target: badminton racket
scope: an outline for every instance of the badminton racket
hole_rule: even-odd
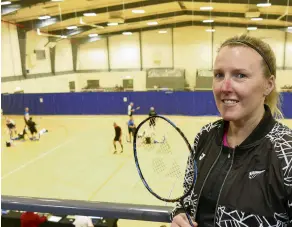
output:
[[[191,218],[186,209],[183,201],[190,193],[196,181],[197,175],[197,166],[195,161],[194,163],[193,170],[186,170],[190,155],[194,154],[192,148],[182,131],[170,120],[159,115],[149,117],[141,122],[138,126],[135,132],[133,142],[134,158],[138,173],[144,185],[149,192],[157,198],[165,202],[179,202],[181,206],[184,210],[191,226],[194,226]],[[151,126],[150,121],[155,121],[155,128]],[[187,184],[184,183],[186,179]]]

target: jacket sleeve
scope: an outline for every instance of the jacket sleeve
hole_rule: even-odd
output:
[[[292,130],[288,129],[284,130],[283,131],[281,137],[281,138],[277,144],[276,142],[276,149],[278,153],[278,157],[282,157],[282,168],[284,180],[283,180],[286,193],[286,206],[288,218],[289,222],[288,227],[292,227]]]
[[[196,137],[195,138],[193,149],[193,153],[190,153],[189,157],[188,158],[185,174],[183,186],[184,188],[184,193],[186,193],[186,190],[190,188],[190,187],[193,182],[194,166],[194,162],[198,156],[199,152],[198,145],[201,133],[198,133]],[[183,208],[179,202],[178,201],[175,205],[174,209],[172,211],[170,216],[171,222],[175,216],[179,214],[185,212]],[[191,201],[191,195],[188,195],[184,200],[184,206],[188,209],[193,201]]]

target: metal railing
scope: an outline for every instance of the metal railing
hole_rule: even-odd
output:
[[[42,198],[14,197],[16,196],[2,196],[1,201],[1,205],[3,210],[9,210],[30,211],[44,213],[51,213],[61,215],[76,215],[93,216],[97,216],[105,218],[110,218],[123,219],[147,221],[156,222],[163,222],[170,223],[170,213],[173,207],[163,206],[155,206],[143,205],[125,204],[115,203],[83,201],[75,200],[65,200]]]

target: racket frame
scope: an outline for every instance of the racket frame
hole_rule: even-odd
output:
[[[164,117],[160,115],[154,115],[156,116],[151,116],[143,120],[137,127],[133,137],[133,144],[134,156],[136,167],[138,171],[138,173],[144,185],[150,193],[160,200],[164,201],[165,202],[178,202],[182,203],[183,199],[189,195],[193,188],[197,178],[197,166],[195,160],[194,161],[194,177],[190,188],[180,197],[174,199],[170,199],[164,198],[155,193],[149,186],[146,181],[140,168],[139,162],[138,160],[136,144],[137,136],[139,130],[143,124],[153,118],[160,118],[164,120],[170,124],[171,126],[175,128],[178,133],[182,136],[188,148],[189,148],[190,154],[193,154],[193,150],[191,146],[182,131],[171,121],[165,117]],[[183,207],[184,208],[184,204],[181,204]]]

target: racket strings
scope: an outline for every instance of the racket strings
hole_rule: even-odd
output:
[[[179,179],[179,178],[183,177],[183,174],[182,174],[180,166],[175,162],[173,162],[172,165],[171,169],[169,171],[166,175],[166,176],[175,178]]]
[[[189,149],[180,133],[176,129],[163,119],[157,118],[150,118],[139,127],[136,136],[136,151],[139,162],[140,169],[143,174],[143,176],[149,187],[157,194],[167,199],[171,199],[179,197],[183,195],[184,191],[183,185],[185,172],[187,164],[187,158],[189,154]],[[153,122],[155,122],[155,127],[153,127]]]
[[[154,159],[152,163],[152,167],[154,171],[154,172],[158,174],[163,173],[166,168],[165,162],[160,158],[158,159]]]

